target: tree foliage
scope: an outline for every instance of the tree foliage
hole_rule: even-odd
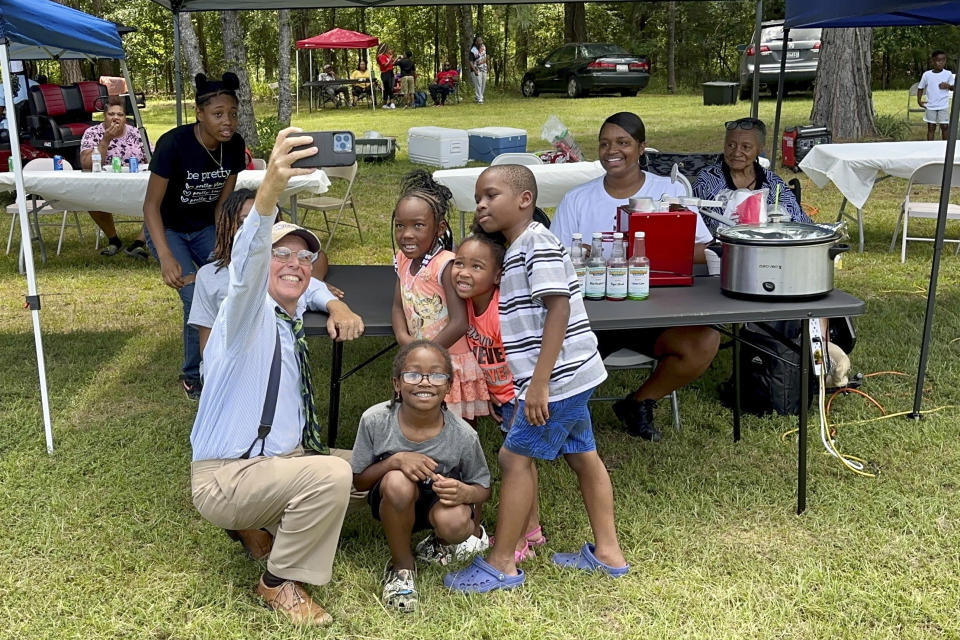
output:
[[[651,58],[655,86],[665,87],[669,42],[669,2],[658,2],[594,2],[576,5],[585,8],[582,26],[575,13],[565,14],[565,4],[486,5],[480,12],[479,5],[463,5],[470,13],[469,24],[484,36],[494,75],[499,79],[508,58],[503,86],[516,90],[523,71],[565,41],[565,26],[583,27],[589,40],[613,42]],[[373,9],[347,8],[290,11],[293,40],[315,35],[335,26],[370,33],[391,44],[396,51],[412,50],[421,74],[432,74],[437,61],[449,60],[463,67],[461,43],[475,34],[462,32],[466,21],[456,6],[441,7],[438,15],[432,5]],[[736,80],[740,56],[736,47],[749,41],[753,27],[755,4],[753,0],[676,2],[675,59],[677,88],[692,88],[709,79]],[[63,0],[75,7],[139,29],[123,38],[135,83],[151,92],[173,93],[172,15],[150,0]],[[933,49],[945,49],[953,69],[960,32],[955,26],[875,28],[872,56],[873,84],[878,87],[905,87],[918,80]],[[251,87],[254,97],[265,98],[274,94],[266,85],[279,79],[278,17],[276,11],[248,11],[240,15],[246,46]],[[211,76],[225,71],[220,24],[214,13],[193,15],[205,68]],[[320,60],[333,62],[341,73],[354,68],[361,54],[356,51],[315,52],[314,75]],[[764,19],[783,18],[784,0],[764,0]],[[300,52],[301,83],[309,80],[307,53]],[[59,79],[60,70],[49,63],[42,70],[53,79]],[[295,51],[290,66],[296,67]]]

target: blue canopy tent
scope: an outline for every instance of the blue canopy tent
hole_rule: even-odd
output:
[[[786,0],[785,41],[789,28],[812,27],[856,27],[960,24],[960,1],[930,0],[849,0],[840,3],[834,0]],[[953,162],[960,116],[960,100],[954,98],[951,108],[935,239],[923,333],[913,407],[909,417],[919,419],[921,415],[922,393],[934,315],[938,276],[950,195]],[[781,85],[778,97],[777,123],[779,123],[779,103],[782,99],[782,79],[783,71],[781,67]],[[958,70],[960,70],[960,55],[958,55]]]
[[[0,4],[0,71],[4,86],[11,87],[10,60],[120,58],[126,80],[132,92],[132,84],[124,60],[120,37],[114,24],[49,0],[3,0]],[[16,188],[16,198],[22,241],[23,258],[28,283],[27,305],[31,311],[35,341],[47,451],[53,453],[53,441],[39,313],[40,301],[37,289],[26,203],[26,195],[23,182],[19,137],[11,134],[10,141]],[[16,113],[13,105],[14,91],[5,92],[5,105],[10,131],[17,131]],[[134,111],[139,124],[139,111]]]

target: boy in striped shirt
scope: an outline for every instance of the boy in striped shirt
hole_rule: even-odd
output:
[[[502,234],[507,246],[500,288],[501,332],[519,406],[499,456],[503,477],[495,543],[487,561],[477,556],[466,569],[446,575],[444,582],[448,587],[460,591],[481,592],[522,586],[526,576],[515,564],[514,549],[521,536],[535,493],[534,459],[552,460],[562,455],[576,474],[595,539],[574,553],[555,553],[552,560],[561,566],[589,571],[601,570],[615,578],[626,574],[629,568],[620,549],[615,530],[612,486],[604,464],[597,454],[587,402],[594,389],[607,377],[579,292],[578,281],[571,260],[554,235],[532,219],[537,195],[536,179],[527,167],[518,165],[494,165],[482,172],[475,187],[476,225],[489,234]]]

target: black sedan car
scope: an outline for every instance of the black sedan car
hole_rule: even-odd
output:
[[[526,71],[521,84],[522,95],[532,98],[542,92],[554,92],[565,93],[573,99],[590,93],[609,93],[618,92],[624,96],[634,96],[648,84],[650,67],[647,57],[634,55],[617,45],[609,43],[570,43],[562,46],[552,52],[536,66]]]

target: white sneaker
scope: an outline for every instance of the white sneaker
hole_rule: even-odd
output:
[[[489,538],[485,530],[481,525],[481,536],[472,535],[462,542],[455,545],[451,545],[451,551],[454,558],[459,561],[469,559],[476,555],[484,553],[490,546]]]
[[[385,569],[385,583],[382,594],[382,599],[385,605],[404,613],[416,611],[418,603],[418,594],[415,583],[416,571],[407,569],[394,570],[389,563]]]
[[[390,104],[389,107],[391,109],[396,109],[396,105],[394,104]]]

